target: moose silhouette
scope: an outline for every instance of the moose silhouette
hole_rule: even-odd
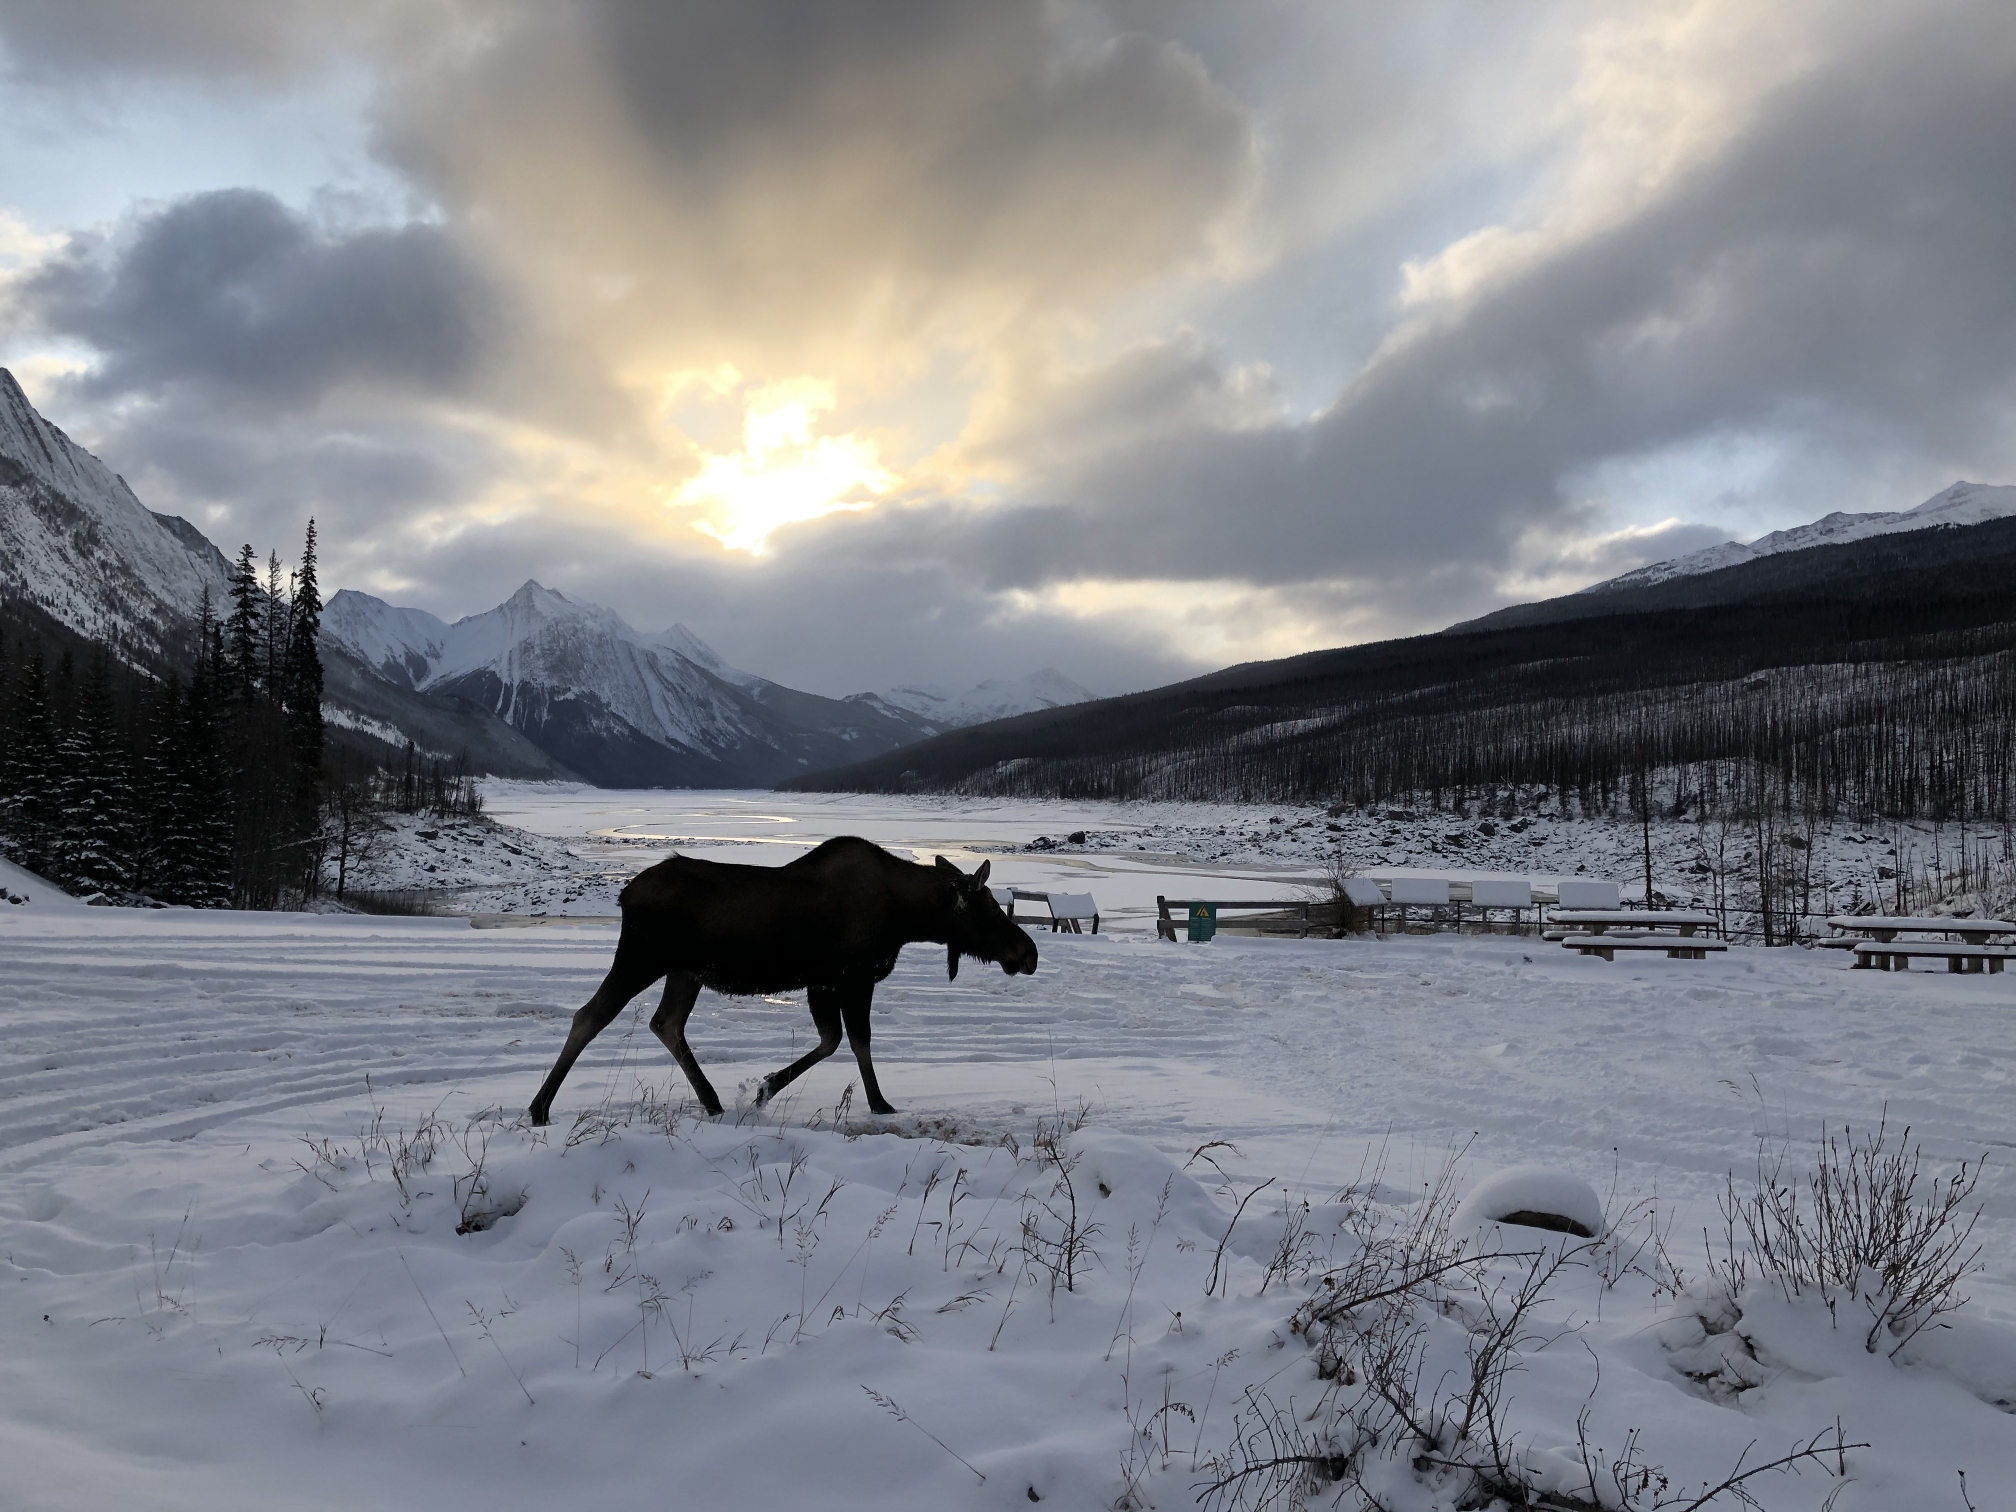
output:
[[[529,1108],[534,1125],[548,1124],[554,1097],[580,1054],[636,995],[663,977],[666,990],[649,1026],[673,1055],[709,1115],[721,1113],[721,1102],[685,1038],[685,1026],[703,986],[727,995],[757,995],[806,988],[819,1042],[813,1050],[763,1079],[755,1101],[759,1107],[838,1047],[843,1026],[860,1068],[869,1109],[880,1115],[896,1112],[881,1093],[870,1055],[870,1007],[874,985],[890,975],[903,945],[927,941],[946,945],[948,977],[956,978],[962,955],[996,963],[1008,974],[1034,974],[1039,958],[1035,942],[1004,913],[985,885],[992,863],[984,862],[969,876],[940,856],[932,867],[902,860],[863,838],[831,838],[801,858],[779,867],[718,863],[676,855],[640,873],[621,892],[622,927],[612,966],[592,998],[575,1013],[565,1045]]]

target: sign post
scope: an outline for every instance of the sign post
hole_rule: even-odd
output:
[[[1189,907],[1187,929],[1187,939],[1191,942],[1209,942],[1216,934],[1216,910],[1213,904],[1206,902],[1192,902]]]

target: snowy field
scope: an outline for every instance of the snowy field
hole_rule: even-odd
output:
[[[1455,1506],[1476,1475],[1431,1463],[1364,1404],[1368,1373],[1399,1338],[1418,1411],[1443,1426],[1444,1456],[1472,1465],[1482,1438],[1453,1428],[1479,1341],[1502,1337],[1510,1370],[1491,1395],[1522,1484],[1567,1506],[1682,1506],[1705,1485],[1839,1428],[1852,1447],[1743,1484],[1767,1508],[1948,1508],[2016,1506],[2016,1188],[2008,1181],[2016,977],[1850,972],[1840,953],[1738,948],[1707,962],[1585,960],[1530,938],[1154,943],[1138,918],[1099,938],[1042,936],[1039,973],[1014,979],[912,950],[876,996],[876,1061],[899,1118],[860,1117],[844,1049],[764,1114],[695,1120],[676,1070],[633,1012],[578,1065],[545,1132],[518,1116],[608,961],[616,930],[592,921],[474,930],[465,919],[151,912],[66,906],[44,895],[0,915],[0,1505],[37,1509],[687,1504],[739,1507],[1186,1507],[1270,1441],[1321,1450],[1312,1505]],[[1021,853],[1034,836],[1142,827],[1141,811],[578,793],[495,792],[491,811],[566,856],[578,912],[594,913],[581,878],[629,871],[669,849],[759,860],[843,831],[974,861],[1023,886],[1087,885],[1118,913],[1166,891],[1273,892],[1305,862],[1253,852],[1214,868],[1183,846]],[[1761,1140],[1804,1171],[1823,1123],[1870,1128],[1887,1115],[1941,1173],[1987,1154],[1970,1303],[1900,1349],[1866,1350],[1861,1299],[1719,1286],[1704,1260],[1727,1172],[1747,1191]],[[803,1000],[724,1001],[703,994],[691,1038],[724,1094],[792,1058],[811,1035]],[[1447,1208],[1501,1171],[1536,1165],[1590,1184],[1609,1228],[1596,1245]],[[1485,1255],[1340,1319],[1323,1309],[1393,1257],[1463,1240]],[[1667,1487],[1612,1472],[1635,1431],[1635,1464],[1663,1466]],[[1543,1283],[1512,1330],[1493,1332],[1535,1266]],[[1250,1474],[1210,1502],[1252,1505],[1271,1483]],[[1158,816],[1199,835],[1219,813]]]

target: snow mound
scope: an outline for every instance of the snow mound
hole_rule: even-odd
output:
[[[0,858],[0,918],[25,907],[45,912],[55,909],[76,909],[84,906],[80,899],[72,897],[49,880]]]
[[[1530,1164],[1506,1169],[1484,1179],[1459,1204],[1451,1221],[1460,1230],[1490,1221],[1571,1233],[1587,1239],[1603,1234],[1606,1224],[1602,1201],[1589,1183],[1569,1172]]]

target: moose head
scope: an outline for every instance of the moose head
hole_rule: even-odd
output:
[[[948,979],[956,979],[962,954],[999,964],[1007,975],[1035,973],[1039,951],[1030,936],[1006,915],[986,885],[992,862],[983,861],[970,877],[941,855],[935,858],[938,875],[951,889],[950,916],[947,928]]]

